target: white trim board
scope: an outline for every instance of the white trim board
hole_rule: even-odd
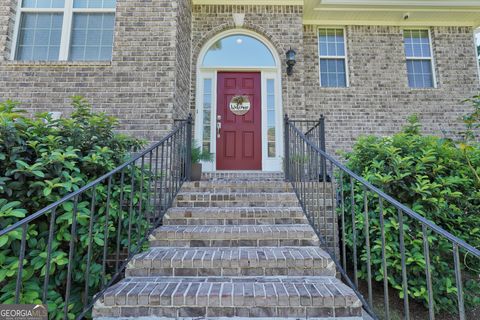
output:
[[[304,0],[193,0],[193,5],[304,5]]]
[[[417,7],[421,6],[430,7],[475,7],[480,5],[478,0],[458,0],[454,1],[450,0],[322,0],[318,1],[310,0],[193,0],[193,5],[313,5],[317,4],[324,5],[337,5],[342,6],[349,5],[372,6],[408,6]]]
[[[425,6],[430,7],[434,6],[447,7],[466,7],[464,6],[472,7],[479,6],[479,0],[454,0],[456,1],[448,0],[321,0],[320,3],[327,5],[349,5],[372,6]],[[307,2],[310,0],[306,0]]]

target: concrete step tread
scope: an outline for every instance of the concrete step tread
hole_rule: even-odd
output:
[[[139,306],[193,306],[197,307],[220,306],[245,306],[249,307],[260,306],[288,306],[292,307],[307,306],[330,307],[360,307],[361,303],[353,290],[334,277],[293,277],[288,277],[140,277],[126,278],[108,289],[105,293],[102,300],[105,306],[122,306],[126,305]]]
[[[188,248],[178,248],[156,247],[135,256],[127,267],[127,276],[162,276],[166,275],[185,276],[213,276],[256,275],[264,276],[269,275],[324,275],[335,276],[335,265],[328,253],[318,247],[252,247]]]

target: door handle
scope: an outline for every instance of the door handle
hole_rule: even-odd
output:
[[[216,129],[217,131],[217,138],[220,138],[220,131],[222,126],[221,121],[222,118],[221,115],[217,115]]]
[[[216,126],[217,132],[217,138],[220,138],[220,134],[221,128],[222,127],[221,122],[217,122]]]

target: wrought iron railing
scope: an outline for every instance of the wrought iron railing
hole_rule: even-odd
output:
[[[62,311],[58,311],[57,318],[69,319],[74,316],[77,320],[88,317],[93,305],[108,287],[121,279],[124,269],[133,256],[144,248],[144,244],[153,230],[160,224],[165,212],[171,205],[183,182],[189,180],[191,167],[192,116],[185,120],[177,121],[172,131],[158,142],[120,166],[54,203],[18,222],[0,231],[0,238],[6,236],[16,242],[11,245],[18,249],[18,257],[7,257],[11,259],[18,259],[14,304],[23,302],[22,295],[33,288],[25,288],[25,266],[32,264],[27,257],[38,256],[45,259],[43,277],[35,280],[39,285],[38,298],[45,304],[63,305]],[[32,224],[45,225],[48,229],[48,238],[34,241],[46,241],[46,252],[37,252],[33,255],[28,252],[31,238],[28,232]],[[65,217],[70,220],[67,226],[70,230],[68,239],[59,239],[56,234],[60,219]],[[54,247],[68,255],[68,261],[59,265],[54,263],[55,257]],[[60,294],[61,300],[51,300],[59,297],[55,294]],[[80,260],[82,266],[77,265]]]
[[[324,152],[326,148],[325,144],[325,118],[322,114],[318,120],[298,120],[290,119],[290,124],[292,124],[300,130],[315,146],[319,148]]]
[[[318,120],[297,120],[289,119],[290,124],[293,125],[301,131],[310,142],[322,151],[326,152],[326,147],[325,124],[325,118],[322,114]],[[323,172],[325,172],[326,163],[324,159],[320,163],[320,170],[317,177],[321,179],[323,178]],[[286,165],[285,169],[287,172],[290,168]],[[309,166],[313,166],[315,164],[310,162]],[[288,172],[285,173],[288,175]]]
[[[291,120],[285,115],[285,167],[286,179],[291,182],[310,223],[334,260],[343,279],[355,292],[363,304],[364,310],[375,319],[392,319],[392,314],[408,320],[412,318],[433,320],[435,316],[434,293],[439,287],[434,286],[436,279],[432,282],[432,271],[436,271],[442,264],[452,270],[452,281],[451,295],[447,297],[453,299],[457,309],[456,317],[462,320],[466,318],[465,303],[465,283],[469,281],[480,281],[478,271],[472,271],[466,265],[480,266],[480,251],[422,216],[371,184],[325,152],[324,146],[325,134],[321,132],[317,135],[324,142],[310,138],[311,128],[298,128],[297,124],[305,122]],[[424,316],[416,317],[412,315],[409,299],[412,293],[409,289],[413,276],[424,279],[427,309]],[[401,298],[391,297],[393,279],[388,272],[399,274],[401,279],[396,285],[401,294]],[[420,243],[421,252],[412,252],[413,248],[406,245],[406,239]],[[392,250],[386,240],[386,236],[394,239],[399,251]],[[324,120],[312,126],[313,130],[325,131]],[[374,302],[374,294],[379,292],[383,299],[382,303]],[[419,254],[422,258],[414,264],[410,261],[413,255]],[[394,258],[400,261],[399,265],[391,265]],[[393,226],[386,231],[386,221]],[[401,307],[390,300],[397,299]],[[467,292],[479,296],[479,292]]]

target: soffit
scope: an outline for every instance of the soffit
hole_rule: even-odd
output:
[[[480,0],[392,0],[388,1],[384,0],[193,0],[193,4],[228,5],[304,5],[304,24],[333,25],[388,25],[411,26],[480,26]],[[408,19],[403,18],[408,15]]]

